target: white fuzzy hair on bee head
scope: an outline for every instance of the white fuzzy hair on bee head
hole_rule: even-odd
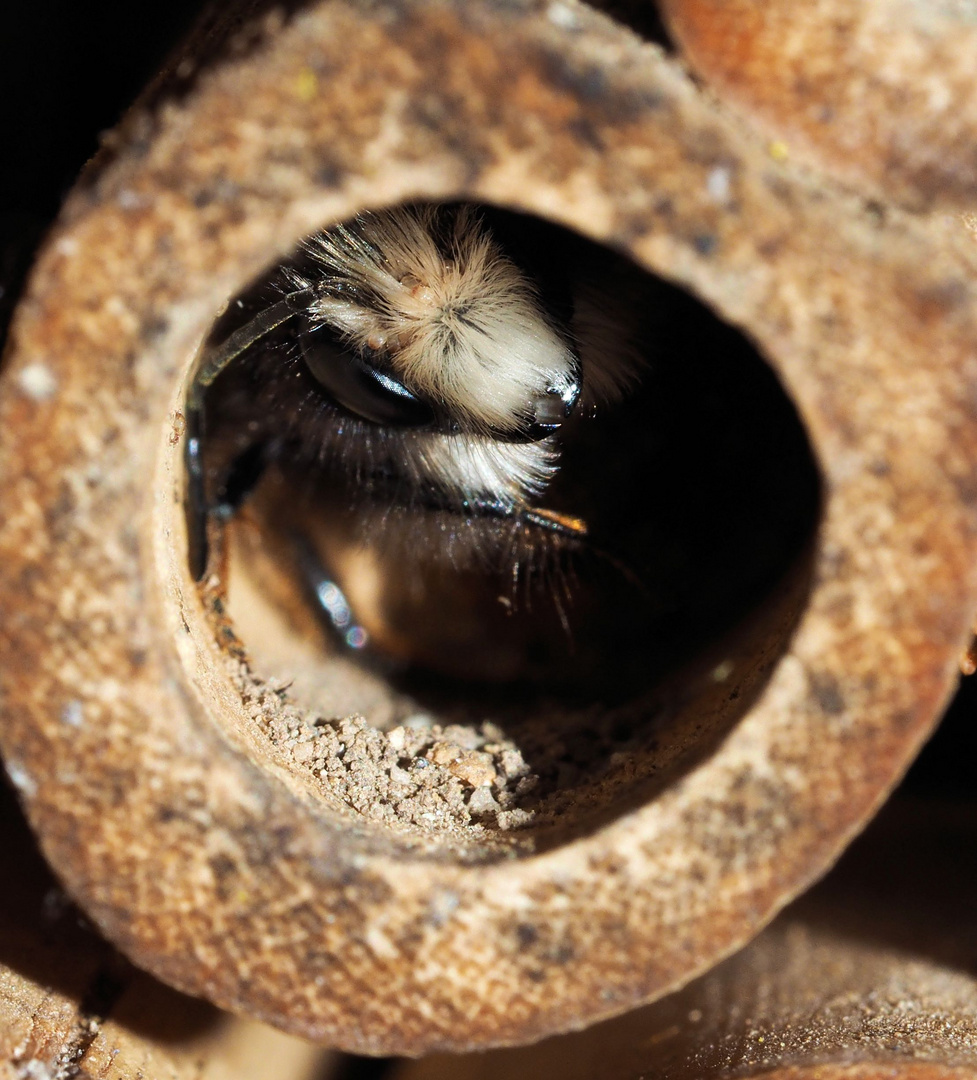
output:
[[[500,248],[473,207],[462,205],[447,214],[435,207],[402,207],[361,215],[352,221],[317,234],[307,245],[317,276],[294,277],[295,283],[314,290],[316,297],[309,307],[312,326],[331,326],[355,352],[384,356],[392,375],[417,395],[435,403],[472,431],[516,432],[534,419],[534,404],[550,391],[565,392],[575,384],[577,360],[570,346],[547,317],[532,283]]]
[[[543,492],[557,472],[559,455],[552,438],[530,443],[510,443],[497,441],[490,436],[473,435],[463,438],[435,434],[416,436],[405,459],[419,482],[434,483],[459,505],[488,495],[498,508],[508,511]]]

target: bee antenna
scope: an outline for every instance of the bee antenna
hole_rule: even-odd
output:
[[[186,500],[188,521],[189,563],[193,578],[199,582],[205,573],[209,557],[207,526],[211,513],[207,503],[203,455],[205,425],[204,394],[223,371],[256,342],[295,315],[305,310],[314,296],[314,289],[306,288],[287,294],[282,300],[261,312],[215,347],[202,349],[194,379],[187,396],[184,458],[187,472]]]
[[[199,411],[202,407],[203,394],[229,365],[254,344],[293,316],[305,310],[315,295],[314,289],[308,288],[287,294],[281,301],[265,309],[243,326],[239,327],[217,346],[203,350],[196,376],[189,392],[187,406],[190,411]]]

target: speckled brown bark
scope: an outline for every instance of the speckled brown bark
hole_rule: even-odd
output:
[[[59,979],[66,977],[75,987],[51,987],[0,963],[0,1079],[5,1080],[156,1080],[268,1080],[326,1080],[329,1053],[256,1021],[235,1017],[169,990],[142,973],[133,973],[121,998],[113,1002],[109,1018],[90,1011],[87,1000],[76,991],[79,974],[90,975],[91,950],[77,948],[61,951],[52,965]],[[34,936],[21,942],[37,957],[46,947]]]
[[[933,3],[926,0],[702,0],[663,0],[662,8],[688,62],[722,97],[762,124],[779,151],[826,169],[881,197],[919,208],[946,207],[970,211],[977,201],[977,97],[973,77],[977,46],[977,9],[970,1]]]
[[[134,960],[175,985],[322,1041],[379,1054],[516,1043],[613,1015],[684,983],[750,938],[790,899],[824,871],[885,796],[931,728],[949,692],[977,596],[975,288],[971,253],[948,227],[876,210],[770,159],[704,99],[675,64],[613,23],[571,4],[379,2],[353,5],[336,0],[307,9],[248,51],[201,76],[179,101],[128,122],[109,161],[75,190],[40,259],[14,328],[0,400],[0,556],[2,753],[49,860],[98,925]],[[693,291],[758,342],[803,416],[823,475],[825,499],[811,594],[791,643],[753,708],[718,746],[649,801],[535,854],[529,846],[511,857],[416,832],[375,827],[321,799],[246,733],[236,691],[186,569],[180,436],[186,374],[197,345],[223,302],[306,234],[363,208],[413,198],[475,198],[532,211],[621,249],[642,265]]]
[[[259,1023],[230,1016],[201,1001],[179,995],[133,967],[93,931],[58,886],[43,861],[7,787],[0,788],[0,874],[4,883],[0,899],[0,1076],[5,1080],[258,1080],[325,1080],[329,1054]]]
[[[977,821],[972,808],[898,803],[898,796],[825,881],[792,906],[746,949],[670,998],[581,1033],[549,1039],[534,1047],[460,1058],[448,1055],[401,1067],[392,1080],[485,1080],[502,1076],[509,1080],[663,1080],[716,1080],[734,1076],[803,1080],[959,1080],[977,1076],[977,935],[971,909],[975,878],[972,862],[962,865],[957,853],[973,846]]]

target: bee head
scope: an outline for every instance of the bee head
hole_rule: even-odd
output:
[[[554,433],[572,412],[580,395],[580,363],[566,332],[549,317],[531,280],[506,256],[470,206],[454,208],[423,208],[371,214],[316,236],[309,246],[317,274],[302,351],[314,376],[343,406],[372,421],[488,435],[511,441],[536,441]]]

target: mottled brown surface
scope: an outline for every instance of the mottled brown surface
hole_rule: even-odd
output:
[[[330,1055],[262,1024],[229,1016],[204,1002],[184,997],[136,970],[92,930],[58,886],[41,857],[8,789],[0,785],[0,874],[4,883],[0,898],[0,1078],[8,1080],[224,1080],[326,1080]]]
[[[977,840],[977,817],[973,808],[899,803],[897,799],[852,847],[828,878],[789,909],[748,947],[672,997],[580,1033],[549,1039],[535,1046],[462,1058],[447,1055],[400,1067],[392,1080],[489,1080],[495,1076],[515,1080],[715,1080],[732,1077],[775,1077],[779,1080],[915,1080],[977,1076],[977,920],[972,903],[977,882],[973,860],[961,857]]]
[[[730,0],[663,0],[662,6],[672,30],[691,66],[729,103],[744,109],[779,144],[775,150],[827,169],[875,195],[918,208],[946,207],[970,211],[977,202],[977,88],[973,79],[977,57],[977,7],[972,0]]]
[[[900,776],[946,700],[977,597],[973,256],[944,227],[874,210],[771,159],[702,98],[679,68],[621,28],[573,4],[333,2],[302,13],[240,59],[204,75],[179,103],[131,120],[117,139],[118,156],[76,189],[42,255],[15,324],[0,403],[0,586],[4,760],[48,857],[95,922],[136,961],[172,984],[326,1042],[375,1053],[525,1042],[617,1013],[684,983],[751,937],[792,897],[826,869]],[[377,827],[320,799],[240,721],[241,704],[186,570],[179,415],[188,363],[220,304],[306,233],[364,207],[405,199],[464,197],[509,204],[571,225],[694,291],[758,342],[804,416],[825,482],[811,597],[790,646],[753,709],[717,747],[650,800],[540,854],[490,860],[425,834]]]

